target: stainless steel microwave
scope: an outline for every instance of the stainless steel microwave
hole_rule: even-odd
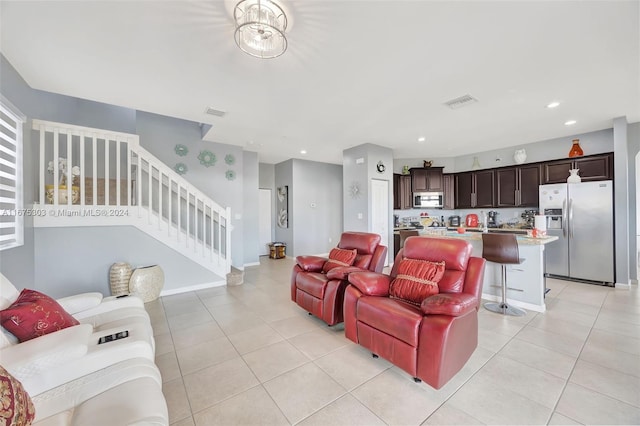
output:
[[[413,192],[413,208],[443,208],[443,192]]]

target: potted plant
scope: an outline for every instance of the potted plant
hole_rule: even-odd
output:
[[[67,193],[67,171],[68,166],[66,158],[60,157],[56,165],[53,161],[49,161],[47,169],[49,173],[54,174],[56,166],[57,167],[59,179],[58,184],[58,197],[57,204],[68,204]],[[74,185],[77,181],[78,177],[80,174],[80,168],[77,166],[72,166],[70,170],[72,178],[72,203],[78,203],[80,192],[80,188]],[[45,191],[47,203],[53,204],[54,196],[54,184],[45,185]]]

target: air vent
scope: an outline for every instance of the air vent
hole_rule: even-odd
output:
[[[211,115],[219,117],[224,117],[226,113],[225,111],[217,110],[211,107],[207,107],[205,110],[205,113]]]
[[[451,100],[444,103],[450,108],[453,109],[457,109],[468,105],[473,103],[478,102],[478,100],[470,95],[466,94],[462,96]]]

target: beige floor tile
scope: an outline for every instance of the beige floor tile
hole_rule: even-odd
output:
[[[212,296],[205,297],[201,297],[202,302],[207,309],[211,311],[215,311],[217,307],[225,305],[236,304],[241,304],[241,301],[240,301],[232,295],[228,293],[223,293]]]
[[[170,333],[170,330],[166,319],[161,319],[159,320],[151,323],[151,324],[153,331],[154,336]]]
[[[287,340],[309,358],[312,359],[316,359],[347,345],[349,342],[340,335],[335,335],[324,330],[317,330],[295,336]]]
[[[556,412],[583,424],[629,425],[640,424],[640,409],[631,405],[585,388],[573,383],[569,383],[566,388],[556,408]]]
[[[179,364],[183,375],[189,374],[202,369],[240,356],[231,343],[225,336],[220,338],[205,342],[182,349],[176,351]]]
[[[516,322],[512,321],[506,316],[487,311],[483,309],[478,316],[479,328],[512,337],[518,333],[523,328],[525,324],[521,322]]]
[[[236,358],[199,371],[193,374],[185,375],[184,380],[185,387],[193,413],[197,413],[219,402],[241,393],[259,384],[259,382],[241,358]]]
[[[204,307],[189,313],[178,315],[172,317],[168,317],[168,321],[170,330],[174,332],[197,325],[203,323],[210,322],[214,319],[209,312]]]
[[[631,354],[617,350],[617,346],[608,346],[598,345],[595,341],[590,338],[587,342],[580,355],[581,360],[600,365],[617,371],[625,374],[632,375],[640,379],[640,355]]]
[[[374,359],[369,351],[355,344],[349,344],[327,355],[315,360],[314,363],[322,369],[347,390],[352,390],[379,374],[383,371],[391,367],[390,363],[381,358]]]
[[[582,339],[586,339],[596,319],[596,315],[587,314],[583,314],[567,311],[565,311],[560,314],[553,312],[547,312],[538,316],[529,323],[529,326],[576,338]]]
[[[162,389],[167,405],[170,423],[174,423],[181,420],[186,419],[191,417],[191,409],[182,378],[163,383]]]
[[[172,334],[174,345],[177,350],[183,349],[192,346],[208,341],[216,339],[224,336],[224,333],[215,321],[209,321],[202,323],[193,325],[193,326],[179,330],[173,331]]]
[[[315,317],[307,315],[297,315],[292,317],[272,322],[269,324],[284,337],[287,339],[301,334],[321,328],[327,327],[326,323]]]
[[[517,338],[551,350],[563,353],[572,357],[577,357],[579,354],[586,340],[554,333],[549,331],[536,328],[531,326],[526,326],[517,336]]]
[[[601,308],[598,306],[591,305],[579,303],[569,300],[561,299],[557,299],[554,304],[552,308],[549,308],[547,312],[567,312],[583,314],[592,316],[593,318],[597,315]],[[543,315],[547,313],[541,314]]]
[[[582,423],[577,422],[570,418],[556,412],[552,416],[548,424],[549,425],[556,425],[560,426],[565,425],[581,425]]]
[[[521,340],[516,337],[507,344],[498,354],[537,369],[547,372],[563,379],[567,379],[571,373],[576,361],[576,358]]]
[[[483,423],[464,412],[453,407],[450,404],[446,403],[439,408],[422,424],[425,425],[481,425]]]
[[[383,421],[348,393],[342,397],[326,406],[297,424],[303,426],[319,426],[338,425],[361,426],[365,426],[386,425]]]
[[[208,298],[213,297],[220,295],[224,295],[228,294],[227,288],[226,284],[221,286],[213,287],[205,289],[195,291],[196,295],[203,301]]]
[[[311,361],[308,358],[288,342],[283,341],[274,344],[243,355],[244,360],[261,382],[265,382],[275,377]]]
[[[486,424],[513,425],[525,425],[545,424],[551,416],[552,409],[544,406],[509,389],[498,386],[487,380],[478,380],[474,377],[461,389],[448,400],[448,404],[457,409]],[[526,387],[524,381],[521,386]]]
[[[235,316],[232,318],[227,317],[218,319],[216,320],[225,334],[229,335],[259,327],[262,325],[266,324],[263,320],[256,315],[246,312],[242,315]]]
[[[295,369],[264,383],[264,387],[291,423],[296,423],[340,397],[346,393],[345,389],[313,363],[309,363]]]
[[[594,329],[602,330],[628,337],[636,339],[640,334],[640,325],[619,321],[614,318],[610,317],[598,317],[594,325]]]
[[[495,353],[499,351],[512,339],[512,337],[481,328],[480,327],[478,337],[478,346],[491,351]]]
[[[290,425],[286,418],[262,386],[256,386],[239,394],[221,402],[194,415],[196,426],[224,425]]]
[[[424,390],[422,383],[415,383],[408,375],[402,376],[390,369],[378,375],[351,392],[360,402],[384,421],[389,424],[419,424],[427,419],[441,404],[440,398]]]
[[[640,326],[640,313],[636,313],[622,312],[611,309],[602,309],[599,314],[598,318],[604,320],[616,321],[621,322],[625,322]]]
[[[603,304],[602,309],[608,311],[617,312],[621,312],[629,314],[640,314],[640,304],[626,303],[624,299],[618,298],[611,298],[610,294]]]
[[[192,300],[187,300],[166,304],[164,308],[165,313],[168,319],[169,318],[180,315],[188,314],[196,310],[203,310],[206,308],[199,299],[196,298]]]
[[[637,376],[632,376],[595,364],[581,360],[579,360],[569,381],[584,387],[640,408],[640,381]]]
[[[194,423],[193,417],[190,416],[186,418],[175,422],[170,424],[172,426],[195,426],[195,421]]]
[[[575,284],[570,284],[558,294],[557,298],[560,300],[567,300],[579,303],[596,306],[601,306],[607,296],[608,289],[603,287],[593,286],[589,284],[581,284],[577,283]]]
[[[170,352],[165,354],[159,355],[155,357],[155,362],[161,374],[163,382],[172,381],[181,377],[182,376],[175,352]]]
[[[590,334],[587,343],[591,342],[595,345],[606,348],[612,348],[618,351],[628,353],[634,355],[640,355],[640,335],[635,338],[608,332],[603,330],[593,329]]]
[[[270,345],[284,340],[283,337],[272,328],[266,324],[264,324],[255,328],[237,333],[229,335],[229,339],[236,349],[241,354],[245,354]]]
[[[174,351],[174,346],[172,337],[170,333],[165,333],[163,334],[154,336],[155,344],[155,353],[156,357]]]
[[[293,317],[298,316],[306,315],[306,311],[290,300],[286,300],[273,303],[265,307],[260,307],[256,308],[256,313],[265,321],[269,323],[282,320]]]

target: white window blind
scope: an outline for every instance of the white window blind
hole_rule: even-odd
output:
[[[24,225],[23,194],[23,172],[22,168],[23,138],[22,128],[25,120],[21,113],[0,95],[0,251],[23,244]]]

